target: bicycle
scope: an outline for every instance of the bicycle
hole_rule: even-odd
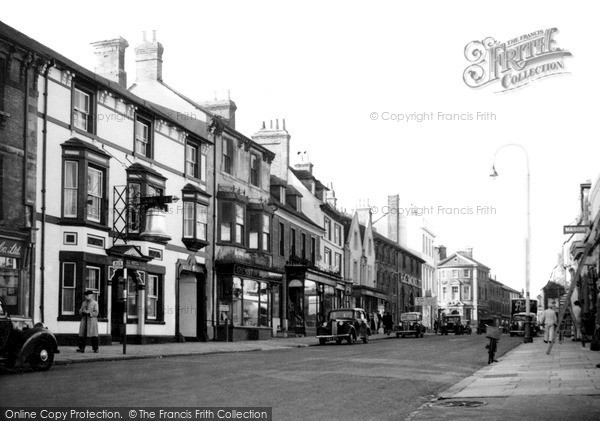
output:
[[[489,344],[485,346],[488,350],[488,364],[495,362],[499,362],[495,359],[495,355],[497,351],[497,345],[500,339],[501,333],[500,329],[496,327],[492,326],[486,326],[486,336],[489,340]]]

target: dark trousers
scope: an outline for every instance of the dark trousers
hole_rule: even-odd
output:
[[[78,348],[82,350],[84,350],[86,345],[87,340],[87,336],[78,336]],[[98,336],[93,336],[95,337],[91,337],[92,347],[94,351],[98,350],[99,344],[99,340]]]

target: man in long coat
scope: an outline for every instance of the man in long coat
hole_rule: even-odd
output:
[[[99,342],[98,337],[98,324],[97,320],[98,314],[98,303],[94,300],[93,291],[89,290],[84,292],[85,299],[79,311],[81,318],[78,340],[78,347],[77,352],[84,353],[87,340],[87,337],[91,337],[93,352],[98,353]]]

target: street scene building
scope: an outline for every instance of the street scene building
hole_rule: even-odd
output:
[[[458,314],[473,327],[483,321],[504,327],[510,320],[510,300],[523,294],[491,277],[489,267],[473,258],[472,248],[446,256],[446,247],[436,244],[436,233],[424,219],[408,221],[406,216],[391,212],[386,215],[386,235],[378,231],[367,201],[350,212],[340,208],[332,183],[320,182],[305,151],[292,163],[290,136],[284,119],[270,120],[249,137],[235,129],[237,105],[229,96],[198,102],[167,84],[163,75],[163,47],[154,32],[135,47],[135,82],[128,84],[125,59],[129,43],[121,37],[92,43],[96,64],[93,72],[6,25],[2,24],[1,98],[0,108],[2,194],[0,228],[0,293],[11,311],[43,320],[64,344],[74,342],[78,330],[78,303],[85,290],[92,290],[100,306],[99,329],[102,343],[117,341],[125,334],[134,343],[185,341],[239,341],[292,336],[313,336],[332,308],[361,307],[376,322],[387,310],[396,321],[403,312],[421,311],[425,328],[432,330],[435,319],[444,314]],[[582,212],[579,225],[594,223],[595,188],[589,183],[581,186]],[[589,236],[577,233],[568,251],[575,271]],[[594,313],[595,281],[580,282],[586,313]],[[389,209],[400,209],[399,194],[388,196]],[[594,279],[593,265],[586,262],[583,277]]]

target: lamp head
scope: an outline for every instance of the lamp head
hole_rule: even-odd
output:
[[[495,168],[495,166],[493,166],[492,169],[492,174],[491,172],[490,177],[494,178],[498,177],[498,174]]]

